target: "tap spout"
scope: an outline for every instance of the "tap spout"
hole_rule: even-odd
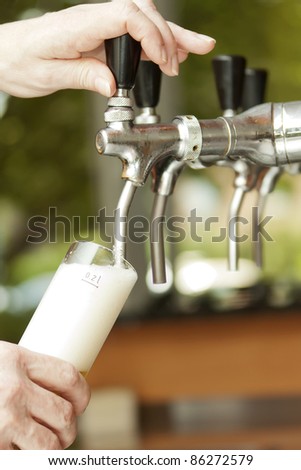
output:
[[[238,261],[239,257],[237,240],[238,236],[237,229],[238,216],[241,208],[245,193],[245,190],[241,187],[236,187],[233,196],[230,206],[229,215],[229,227],[228,258],[228,266],[230,271],[238,271]]]
[[[239,258],[239,249],[238,245],[239,239],[238,231],[239,215],[245,195],[253,189],[256,185],[263,168],[253,164],[245,160],[229,161],[224,160],[216,163],[220,167],[229,167],[235,171],[234,186],[235,190],[230,204],[229,217],[228,255],[228,265],[230,271],[237,271]]]
[[[166,282],[165,252],[164,243],[164,216],[166,208],[168,197],[164,195],[156,194],[154,200],[152,212],[151,216],[150,233],[150,238],[151,260],[153,279],[154,284],[161,284]]]
[[[120,197],[118,202],[115,214],[114,229],[114,247],[115,263],[118,265],[122,265],[125,258],[126,260],[126,246],[128,223],[128,216],[131,204],[133,200],[137,187],[130,182],[131,181],[126,181]]]
[[[276,167],[268,168],[266,172],[262,171],[262,178],[258,181],[257,196],[257,213],[255,212],[253,213],[256,218],[252,224],[253,252],[254,259],[257,266],[261,268],[263,264],[263,251],[262,240],[259,231],[258,222],[262,219],[266,205],[269,194],[273,191],[278,180],[284,171],[284,167]]]
[[[156,284],[166,283],[165,255],[164,242],[164,217],[168,198],[173,192],[175,184],[185,165],[185,162],[179,161],[172,157],[171,157],[154,166],[152,171],[153,177],[153,186],[152,188],[155,193],[155,195],[151,217],[150,232],[151,264],[152,265],[153,281]]]

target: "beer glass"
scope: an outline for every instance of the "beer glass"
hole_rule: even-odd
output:
[[[118,258],[118,265],[115,261],[113,251],[93,242],[84,242],[80,241],[72,244],[52,280],[18,344],[33,351],[54,356],[72,363],[83,375],[87,374],[98,354],[110,331],[125,303],[137,279],[136,271],[126,260]]]

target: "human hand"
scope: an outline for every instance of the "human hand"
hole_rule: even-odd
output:
[[[213,49],[215,42],[212,38],[187,30],[175,24],[165,21],[156,9],[152,0],[116,0],[107,3],[79,5],[57,12],[49,13],[37,18],[9,23],[0,25],[0,90],[12,95],[22,97],[35,97],[47,95],[62,89],[85,89],[95,91],[107,96],[114,94],[116,87],[114,77],[105,62],[104,40],[128,33],[135,39],[141,42],[143,58],[147,58],[158,64],[164,73],[173,76],[178,74],[179,63],[186,59],[188,53],[205,54]]]
[[[0,449],[5,450],[17,448],[24,450],[36,450],[40,449],[59,450],[69,447],[76,437],[76,416],[80,415],[87,407],[90,397],[90,392],[86,381],[76,369],[70,364],[50,356],[38,354],[16,345],[0,341]]]

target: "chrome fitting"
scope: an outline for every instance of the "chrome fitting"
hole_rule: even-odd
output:
[[[132,106],[132,102],[127,90],[117,90],[116,94],[108,100],[108,107],[104,114],[104,119],[107,124],[112,122],[116,122],[133,121],[135,116]]]
[[[189,115],[185,115],[183,116],[176,116],[173,122],[178,128],[181,143],[180,144],[179,152],[180,160],[191,164],[198,159],[200,153],[202,148],[202,136],[200,124],[198,120],[195,116]]]

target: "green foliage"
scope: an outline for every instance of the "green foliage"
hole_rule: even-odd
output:
[[[288,101],[298,99],[300,94],[301,71],[300,58],[301,53],[299,37],[300,33],[301,5],[298,0],[204,0],[192,0],[188,2],[177,1],[182,22],[185,26],[214,37],[217,41],[215,49],[209,56],[199,57],[191,56],[187,62],[182,67],[187,91],[185,95],[185,106],[193,113],[200,115],[216,116],[219,111],[213,80],[211,68],[211,60],[214,55],[223,54],[238,54],[246,57],[248,66],[267,69],[269,73],[269,80],[266,99],[272,101]]]

